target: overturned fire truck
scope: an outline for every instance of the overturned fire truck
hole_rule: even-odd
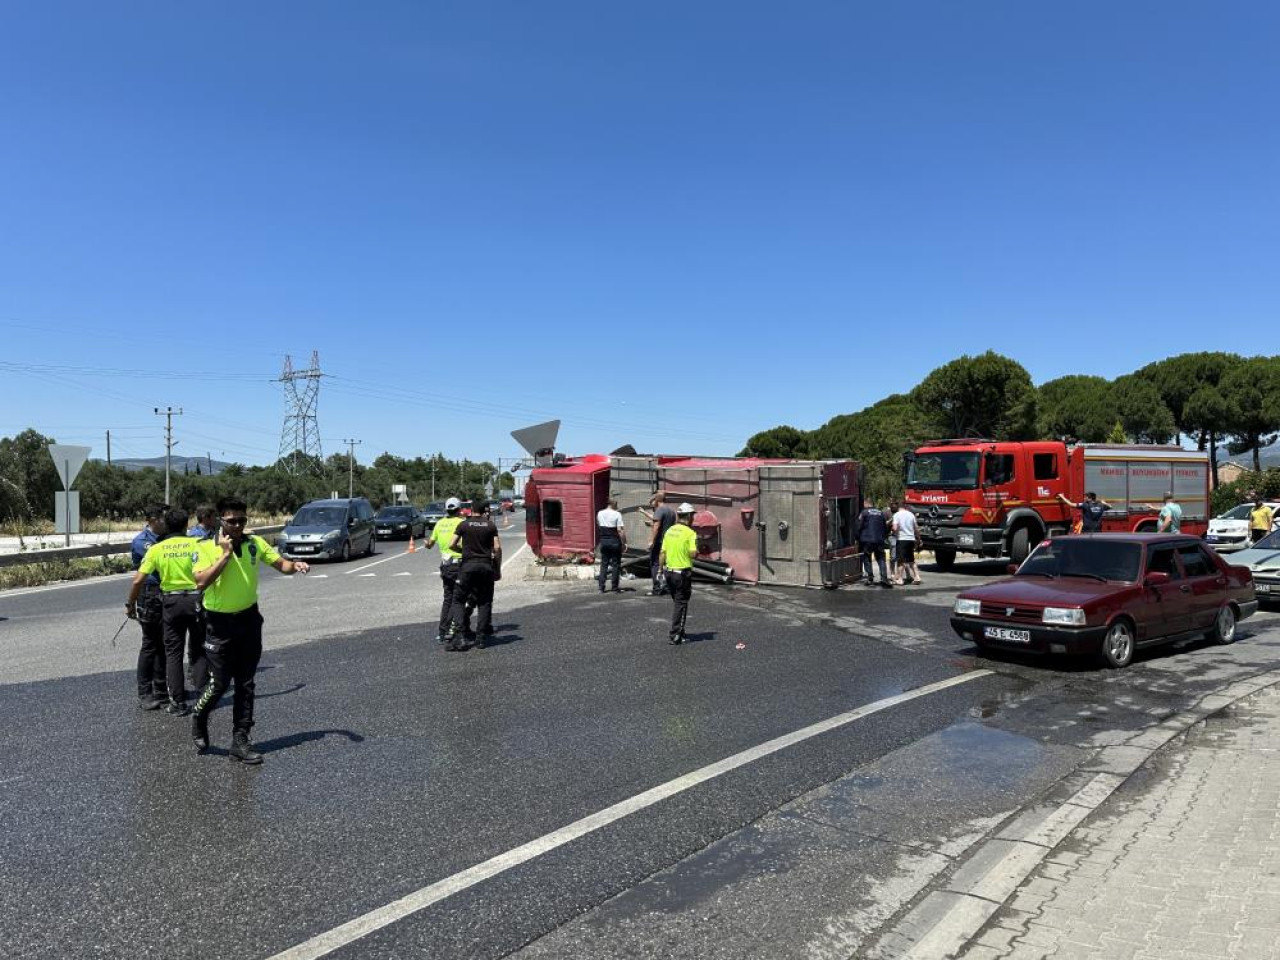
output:
[[[652,496],[661,490],[672,507],[687,501],[696,511],[692,525],[699,539],[694,575],[713,580],[831,587],[856,579],[858,566],[853,526],[860,507],[863,474],[855,461],[811,461],[642,455],[593,455],[570,459],[557,454],[533,469],[525,488],[526,538],[535,555],[547,562],[591,562],[596,556],[596,514],[613,496],[624,518],[628,546],[623,565],[647,574],[650,530],[646,516]]]

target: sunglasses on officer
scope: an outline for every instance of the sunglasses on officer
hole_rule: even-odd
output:
[[[222,524],[228,526],[243,526],[247,521],[247,516],[231,516],[229,517],[222,517],[221,520]]]

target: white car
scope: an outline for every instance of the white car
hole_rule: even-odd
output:
[[[1204,541],[1219,553],[1231,552],[1247,548],[1250,544],[1250,528],[1249,517],[1254,505],[1250,503],[1243,503],[1210,520]],[[1276,521],[1280,524],[1280,503],[1265,501],[1265,505],[1269,507],[1276,516]],[[1277,529],[1274,522],[1272,529]]]

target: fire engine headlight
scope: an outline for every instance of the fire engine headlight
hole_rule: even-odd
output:
[[[969,615],[976,616],[980,614],[981,608],[980,600],[960,598],[956,598],[953,609],[955,614],[960,615]]]
[[[1085,614],[1082,608],[1062,608],[1048,607],[1043,610],[1042,621],[1047,624],[1066,625],[1083,625],[1085,621]]]

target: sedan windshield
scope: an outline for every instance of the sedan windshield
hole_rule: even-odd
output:
[[[297,512],[292,521],[291,526],[341,527],[345,522],[347,512],[341,507],[304,507]]]
[[[949,451],[918,454],[908,464],[906,486],[920,488],[973,489],[978,486],[979,456],[978,452]]]
[[[405,520],[412,519],[416,512],[410,507],[383,507],[376,516],[377,520]]]
[[[1243,520],[1248,519],[1253,508],[1253,504],[1241,504],[1236,507],[1220,515],[1217,519],[1228,520]]]
[[[1079,537],[1065,537],[1048,541],[1037,548],[1018,570],[1017,576],[1078,577],[1120,582],[1133,582],[1138,579],[1141,562],[1141,546],[1136,543],[1119,542]]]

